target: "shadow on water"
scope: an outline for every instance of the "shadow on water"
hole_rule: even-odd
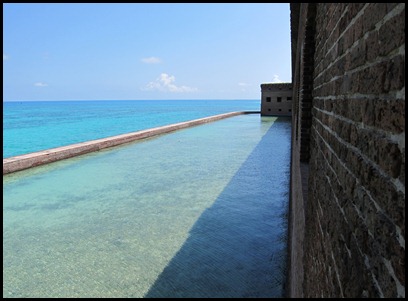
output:
[[[290,151],[290,118],[278,118],[264,135],[261,140],[210,208],[206,209],[191,229],[189,237],[162,272],[144,297],[249,297],[284,297],[284,289],[286,262],[287,214],[288,206]]]

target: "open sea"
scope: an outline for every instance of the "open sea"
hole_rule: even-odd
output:
[[[179,297],[228,298],[285,297],[290,166],[291,117],[271,117],[250,114],[240,115],[56,162],[3,176],[3,298],[86,298],[123,297],[152,298]],[[259,101],[195,101],[113,101],[4,103],[3,151],[7,150],[6,157],[35,151],[233,111],[259,111]]]
[[[260,111],[260,100],[151,100],[123,101],[113,100],[111,101],[41,101],[3,102],[3,158],[15,156],[56,147],[92,140],[185,121],[233,111]]]

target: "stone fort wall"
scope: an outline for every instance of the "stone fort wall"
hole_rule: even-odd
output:
[[[290,213],[289,240],[289,266],[288,297],[405,297],[405,3],[292,3],[291,11],[293,110]]]
[[[265,83],[261,85],[261,115],[266,116],[291,116],[292,106],[292,93],[293,95],[292,87],[292,83]]]

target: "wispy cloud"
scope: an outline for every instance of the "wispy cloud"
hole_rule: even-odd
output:
[[[143,58],[140,60],[144,63],[149,64],[156,64],[161,63],[161,59],[157,57],[149,57],[147,58]]]
[[[3,53],[3,61],[6,60],[10,59],[9,58],[9,56]]]
[[[33,86],[40,87],[45,87],[49,85],[46,83],[41,82],[37,82],[33,84],[35,85]]]
[[[247,83],[241,82],[237,84],[241,87],[241,91],[246,91],[246,87],[250,86],[252,85]]]
[[[283,81],[279,79],[279,76],[275,74],[273,77],[272,83],[282,83]]]
[[[154,81],[148,83],[145,89],[146,90],[154,90],[172,92],[192,92],[197,91],[197,88],[194,88],[182,85],[183,86],[178,86],[174,84],[175,80],[176,80],[174,76],[166,74],[167,73],[161,73],[159,77]]]

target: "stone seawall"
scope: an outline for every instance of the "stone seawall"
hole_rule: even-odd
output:
[[[116,146],[138,140],[194,126],[226,118],[244,114],[255,114],[260,112],[254,111],[241,111],[237,112],[231,112],[193,120],[169,125],[148,129],[130,133],[109,137],[65,146],[32,153],[3,159],[3,175],[22,170],[42,165],[61,160],[77,156],[107,148]]]

